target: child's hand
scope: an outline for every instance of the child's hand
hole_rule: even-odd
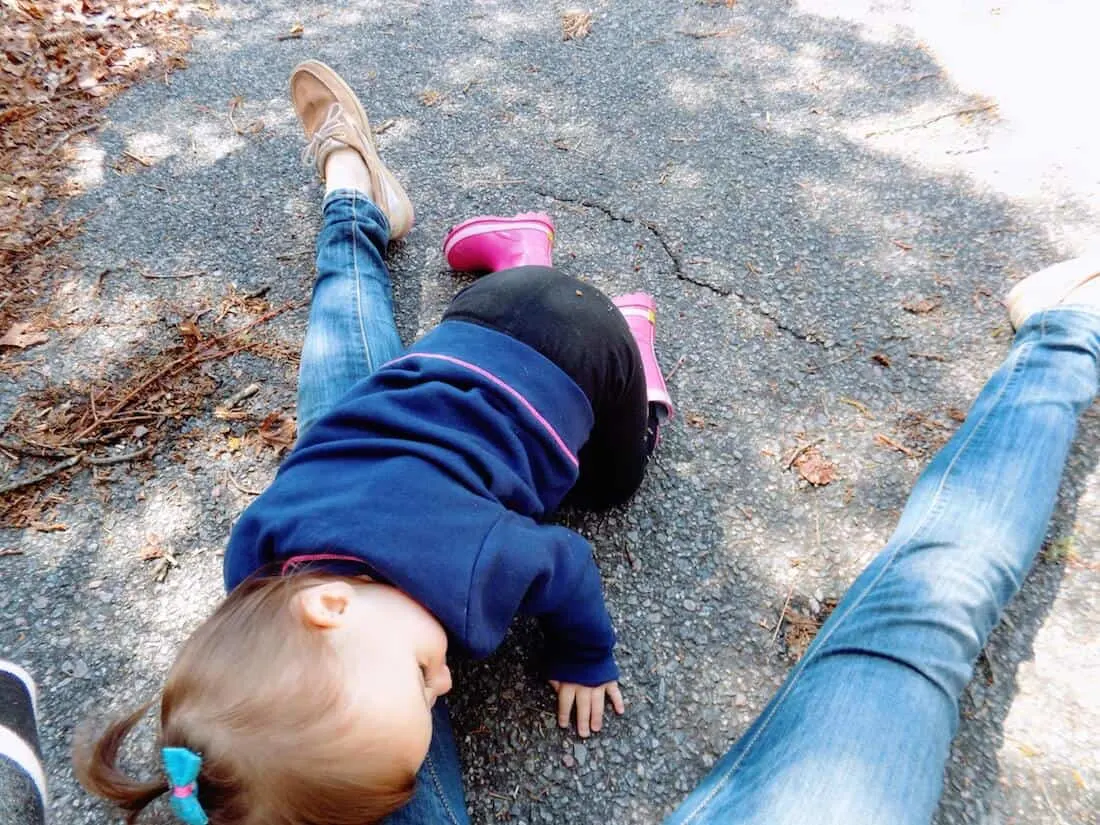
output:
[[[577,733],[583,738],[588,737],[592,731],[601,731],[605,702],[609,698],[616,713],[620,715],[624,713],[625,707],[621,693],[616,680],[594,687],[565,682],[550,680],[550,684],[558,694],[558,722],[560,727],[568,728],[575,703],[577,711]]]

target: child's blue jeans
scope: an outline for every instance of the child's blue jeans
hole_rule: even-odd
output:
[[[1097,392],[1100,316],[1084,309],[1062,308],[1034,316],[1020,329],[1008,357],[980,394],[963,425],[918,479],[894,536],[849,590],[807,652],[757,720],[671,816],[666,825],[717,823],[724,825],[916,825],[930,822],[941,792],[943,771],[957,723],[959,697],[970,679],[974,663],[1005,605],[1020,587],[1042,543],[1078,418]],[[339,190],[326,198],[317,258],[318,272],[301,364],[298,418],[302,432],[361,378],[403,351],[393,319],[391,289],[383,258],[388,236],[386,219],[362,194]],[[467,823],[458,755],[444,702],[436,705],[433,740],[411,804],[386,820],[390,823]]]

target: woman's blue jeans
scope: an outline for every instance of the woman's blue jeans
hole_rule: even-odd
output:
[[[973,665],[1005,606],[1020,587],[1042,543],[1080,414],[1090,405],[1097,390],[1097,360],[1100,355],[1100,315],[1082,308],[1063,307],[1034,316],[1020,329],[1005,362],[986,385],[959,430],[918,479],[893,537],[856,581],[761,715],[670,817],[665,825],[805,825],[926,825],[931,819],[942,789],[943,772],[957,724],[959,698],[971,677]],[[318,274],[300,367],[299,428],[303,432],[356,382],[403,351],[393,318],[391,288],[383,257],[389,235],[385,217],[363,194],[341,190],[327,196],[317,258]],[[391,823],[467,823],[458,756],[444,702],[435,711],[433,740],[413,802],[386,821]]]

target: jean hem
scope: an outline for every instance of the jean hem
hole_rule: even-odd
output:
[[[367,192],[352,188],[338,188],[327,193],[322,202],[322,214],[333,201],[342,200],[350,202],[353,208],[360,208],[364,206],[374,211],[374,216],[385,228],[387,240],[391,234],[391,227],[387,216],[380,206],[372,200]]]

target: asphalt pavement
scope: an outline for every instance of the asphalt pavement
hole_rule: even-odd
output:
[[[305,57],[332,63],[360,93],[378,131],[381,153],[406,184],[417,211],[417,228],[390,256],[400,328],[408,341],[431,327],[463,280],[446,271],[439,245],[449,225],[481,212],[549,211],[558,225],[556,264],[613,294],[645,289],[659,299],[658,345],[679,412],[634,503],[609,515],[567,517],[593,541],[618,634],[628,712],[586,743],[554,726],[551,692],[538,677],[533,628],[521,624],[491,661],[457,666],[454,710],[474,822],[659,823],[760,711],[794,661],[789,638],[774,626],[785,605],[806,618],[841,593],[889,536],[912,482],[1006,352],[1011,335],[1000,299],[1015,279],[1080,249],[1100,215],[1100,160],[1079,51],[1089,5],[961,2],[679,2],[593,1],[588,36],[564,41],[560,2],[224,2],[201,18],[188,69],[141,84],[112,104],[107,129],[81,142],[79,176],[88,189],[73,209],[88,216],[67,291],[55,299],[82,334],[53,336],[32,371],[4,376],[3,411],[34,386],[120,374],[177,335],[178,323],[199,307],[263,289],[272,306],[308,296],[321,190],[298,156],[303,143],[285,92],[289,70]],[[221,596],[221,551],[234,518],[277,470],[274,452],[237,447],[240,428],[212,416],[215,404],[253,381],[261,386],[246,409],[294,413],[295,367],[284,358],[241,355],[206,369],[210,405],[142,467],[122,465],[77,478],[52,516],[64,531],[7,531],[0,543],[24,552],[0,558],[0,649],[27,665],[41,681],[44,741],[58,824],[105,822],[105,809],[76,786],[67,759],[73,731],[83,719],[130,707],[153,696],[178,644]],[[1100,424],[1087,414],[1045,554],[993,639],[966,694],[939,823],[1035,823],[1095,825],[1100,803],[1100,646],[1097,634]],[[814,488],[787,464],[796,450],[810,443],[837,471],[832,483]],[[298,308],[257,332],[290,353],[300,343],[306,312]],[[142,548],[169,550],[178,563],[157,583]]]

